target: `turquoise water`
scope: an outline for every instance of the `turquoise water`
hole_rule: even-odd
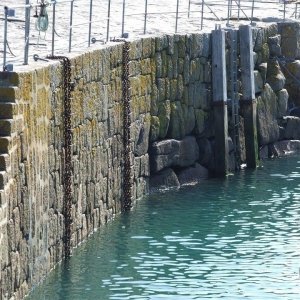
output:
[[[51,273],[45,282],[34,290],[28,299],[137,299],[141,300],[176,299],[184,300],[195,299],[299,299],[300,291],[299,269],[300,265],[300,157],[292,157],[263,162],[263,167],[253,171],[242,171],[226,180],[214,179],[206,181],[199,186],[187,187],[182,190],[153,195],[140,201],[133,211],[126,215],[122,215],[102,230],[94,234],[89,240],[74,251],[74,256]]]

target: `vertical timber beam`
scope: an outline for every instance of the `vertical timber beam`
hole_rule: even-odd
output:
[[[226,70],[225,47],[225,32],[220,28],[212,31],[212,76],[213,98],[214,111],[215,141],[215,152],[216,174],[218,176],[226,176],[228,169],[228,126],[227,103],[227,85]]]
[[[257,131],[257,104],[255,98],[254,70],[252,36],[251,26],[247,25],[242,25],[239,27],[240,39],[240,58],[241,70],[242,92],[241,106],[242,114],[244,117],[244,132],[245,136],[246,156],[246,162],[248,168],[256,168],[258,161],[258,154]]]

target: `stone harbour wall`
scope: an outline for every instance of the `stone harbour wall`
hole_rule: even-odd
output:
[[[49,61],[27,71],[0,73],[0,299],[21,299],[64,257],[64,234],[65,220],[63,211],[64,193],[64,107],[63,68],[59,61]],[[166,35],[130,41],[129,62],[130,104],[130,154],[132,193],[132,200],[138,199],[149,192],[150,187],[154,189],[177,187],[192,182],[199,182],[213,175],[215,158],[219,154],[214,145],[215,136],[212,103],[212,85],[211,74],[212,64],[211,33],[180,35]],[[70,57],[72,89],[71,93],[72,167],[71,247],[77,246],[95,230],[105,224],[122,210],[124,176],[123,67],[123,42],[117,42],[89,51],[84,54]],[[255,64],[256,97],[258,104],[258,139],[262,157],[283,153],[287,149],[300,149],[299,143],[290,140],[299,139],[299,117],[287,115],[289,100],[286,85],[286,75],[279,60],[287,50],[281,47],[281,37],[287,35],[283,27],[273,24],[265,27],[253,29],[253,45]],[[241,162],[245,161],[243,118],[241,114],[240,134]],[[234,170],[234,153],[231,138],[228,138],[229,147],[230,169]],[[290,36],[299,35],[298,26],[291,24]],[[232,133],[231,115],[229,110],[229,137]],[[239,95],[244,91],[239,79]],[[298,62],[294,56],[293,63]]]

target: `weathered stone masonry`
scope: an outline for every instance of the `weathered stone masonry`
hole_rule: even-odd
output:
[[[63,88],[62,67],[59,62],[50,62],[44,66],[18,73],[0,73],[0,299],[23,298],[32,286],[40,281],[63,257],[64,218],[63,213],[63,169],[64,165],[63,130]],[[205,178],[214,171],[214,158],[218,153],[214,146],[214,125],[211,101],[211,34],[192,34],[144,38],[130,42],[129,70],[131,112],[130,140],[133,192],[133,200],[148,193],[150,174],[152,185],[178,186],[190,180]],[[94,230],[113,218],[121,209],[124,164],[122,82],[122,42],[71,57],[71,79],[74,83],[72,94],[72,124],[73,136],[72,155],[73,171],[72,236],[71,243],[74,247],[81,242]],[[288,129],[290,139],[298,137],[286,126],[290,121],[285,116],[287,111],[288,95],[282,83],[280,64],[276,64],[276,55],[269,55],[281,48],[278,33],[278,28],[276,24],[266,28],[253,30],[255,65],[256,93],[259,111],[258,130],[259,146],[268,148],[279,140],[283,140]],[[241,126],[242,161],[246,160],[243,145],[243,126]],[[232,146],[229,155],[232,161]]]

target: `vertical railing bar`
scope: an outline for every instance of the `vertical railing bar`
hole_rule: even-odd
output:
[[[123,4],[122,17],[122,27],[121,32],[121,36],[122,38],[124,34],[124,30],[125,16],[125,2],[127,1],[123,0]]]
[[[88,47],[90,47],[91,39],[91,34],[92,18],[93,2],[93,0],[90,0],[90,8],[89,21],[89,25],[88,40]]]
[[[144,34],[146,34],[147,20],[148,6],[148,0],[145,0],[145,6],[144,21]]]
[[[240,1],[242,0],[238,0],[238,22],[240,18]]]
[[[286,0],[284,0],[284,17],[283,18],[285,22],[286,14]]]
[[[254,6],[255,0],[252,0],[251,16],[251,20],[250,24],[252,25],[253,24],[254,10]]]
[[[69,33],[69,53],[71,52],[72,42],[73,24],[73,14],[74,4],[74,0],[71,0],[70,11],[70,19],[69,26],[70,24]]]
[[[229,17],[230,13],[230,0],[228,0],[227,3],[228,3],[227,12],[227,22],[226,26],[229,26],[229,22],[230,16]]]
[[[107,21],[107,29],[106,42],[110,41],[109,40],[110,23],[110,19],[111,7],[111,0],[108,0],[108,6]]]
[[[190,12],[191,4],[191,0],[189,0],[188,5],[188,18],[190,18]]]
[[[6,5],[4,8],[5,19],[4,24],[4,42],[3,40],[4,47],[3,52],[4,50],[3,57],[3,71],[7,70],[6,69],[6,63],[7,47],[7,25],[8,19],[7,21],[8,17],[8,8]]]
[[[25,41],[24,58],[24,63],[22,64],[26,65],[28,64],[29,48],[29,41],[30,23],[30,15],[31,7],[29,4],[29,0],[26,0],[25,17]]]
[[[178,21],[179,7],[179,0],[177,0],[176,13],[176,18],[175,29],[175,33],[177,33],[178,27]]]
[[[53,2],[52,0],[53,7],[52,24],[52,46],[51,55],[54,56],[55,42],[55,30],[56,14],[56,0],[54,0]]]
[[[201,31],[203,28],[203,23],[204,9],[204,0],[202,0],[201,9]]]

